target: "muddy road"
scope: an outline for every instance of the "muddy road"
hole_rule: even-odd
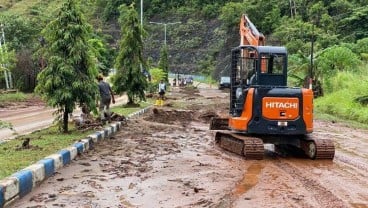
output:
[[[227,93],[212,89],[200,89],[200,92],[174,89],[169,95],[165,106],[154,108],[142,117],[129,121],[128,125],[110,139],[104,140],[87,153],[79,157],[52,177],[45,181],[30,194],[16,202],[12,207],[80,207],[84,208],[101,207],[219,207],[304,207],[346,207],[361,208],[368,207],[368,131],[352,128],[344,124],[319,121],[315,121],[315,135],[322,137],[333,138],[336,146],[336,155],[334,161],[314,161],[295,155],[279,155],[272,152],[272,146],[266,144],[265,159],[260,161],[246,161],[239,156],[222,150],[214,144],[214,133],[208,130],[209,118],[215,114],[227,114]]]

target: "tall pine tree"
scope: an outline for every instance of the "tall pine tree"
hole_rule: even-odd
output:
[[[141,100],[145,100],[145,96],[144,92],[147,87],[147,82],[146,78],[142,72],[140,66],[145,67],[145,62],[143,58],[143,43],[142,38],[144,31],[140,24],[138,20],[138,14],[135,9],[133,4],[127,6],[123,4],[119,7],[120,13],[119,22],[121,25],[121,32],[122,37],[120,41],[120,46],[119,53],[116,59],[115,63],[115,67],[117,72],[113,80],[113,86],[114,90],[118,93],[126,92],[128,97],[128,104],[133,104],[137,99]]]
[[[59,124],[64,132],[68,132],[68,116],[75,108],[77,104],[85,104],[91,109],[95,109],[95,99],[98,92],[95,80],[97,73],[96,67],[94,66],[89,53],[88,39],[90,35],[91,28],[84,20],[82,13],[76,0],[67,0],[62,6],[55,20],[48,24],[43,33],[47,43],[45,58],[46,57],[48,61],[48,65],[38,76],[38,84],[35,90],[39,93],[46,99],[48,105],[57,109],[56,113]]]
[[[168,48],[166,44],[164,45],[163,45],[160,51],[160,53],[159,68],[161,69],[165,72],[165,76],[164,79],[167,83],[168,81],[169,64],[168,55]]]

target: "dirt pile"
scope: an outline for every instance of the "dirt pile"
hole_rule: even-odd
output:
[[[71,119],[73,120],[75,127],[76,125],[77,130],[81,131],[94,130],[101,130],[103,127],[105,123],[104,121],[103,123],[99,117],[96,118],[91,115],[92,114],[86,113],[82,113],[81,116],[78,116]],[[119,121],[124,127],[127,123],[127,120],[125,116],[114,112],[112,112],[110,118],[109,122],[115,122]],[[108,116],[106,115],[105,115],[106,117]]]
[[[144,120],[154,122],[167,124],[178,125],[180,124],[183,125],[187,124],[194,119],[194,112],[189,110],[181,110],[167,109],[153,108],[148,115],[144,117]]]

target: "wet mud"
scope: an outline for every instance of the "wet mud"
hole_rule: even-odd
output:
[[[215,144],[213,131],[209,131],[209,119],[216,115],[226,115],[228,98],[226,92],[206,88],[194,93],[175,88],[169,94],[164,107],[155,107],[142,117],[128,121],[128,125],[111,138],[98,144],[86,154],[82,155],[65,168],[44,182],[30,194],[16,202],[12,207],[171,207],[208,207],[212,208],[271,207],[344,207],[363,208],[368,207],[368,143],[366,130],[351,128],[343,124],[315,121],[316,136],[333,138],[336,148],[336,155],[334,161],[312,160],[290,154],[280,155],[273,152],[272,146],[266,150],[264,160],[246,161],[243,157],[223,150]]]

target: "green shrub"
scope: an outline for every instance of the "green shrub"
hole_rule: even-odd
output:
[[[150,82],[148,83],[147,92],[152,93],[154,93],[158,91],[158,82]]]
[[[332,115],[345,120],[349,120],[358,121],[358,122],[368,124],[368,111],[367,104],[363,102],[368,95],[368,92],[364,89],[368,89],[368,80],[365,68],[359,70],[361,71],[353,72],[339,72],[334,76],[328,79],[328,86],[330,92],[326,94],[322,97],[316,99],[314,103],[315,108],[317,113],[323,113]]]

